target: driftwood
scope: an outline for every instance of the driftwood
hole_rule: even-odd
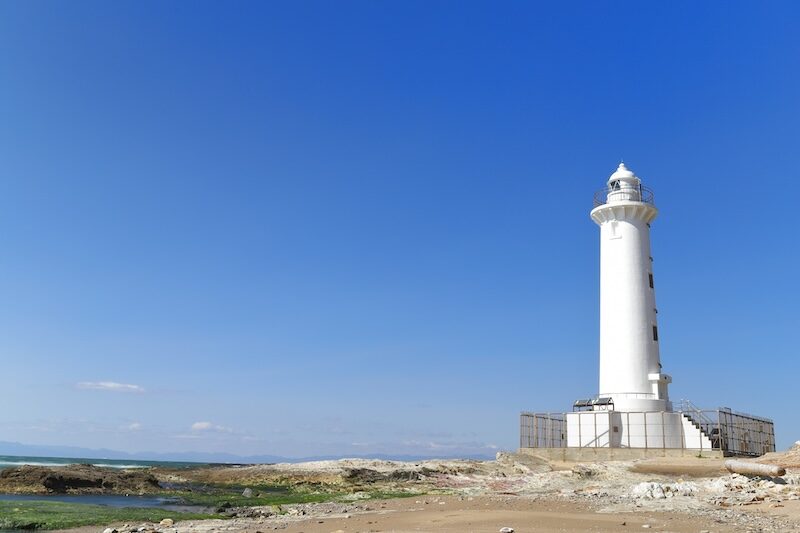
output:
[[[734,460],[727,460],[724,464],[727,470],[733,473],[752,476],[760,476],[775,477],[782,476],[786,474],[785,468],[775,465],[766,464]]]

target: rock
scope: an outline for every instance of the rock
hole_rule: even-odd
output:
[[[502,527],[499,531],[499,533],[514,533],[514,529],[510,527]]]
[[[108,528],[104,529],[103,533],[118,533],[118,531],[114,528]]]
[[[243,490],[242,495],[244,497],[249,498],[253,497],[253,491],[252,489],[248,487]]]
[[[649,524],[646,524],[642,525],[642,528],[649,528],[653,527]]]
[[[596,472],[591,468],[586,465],[578,464],[572,467],[572,473],[577,475],[582,478],[586,478],[595,476]]]
[[[648,499],[662,499],[671,498],[677,496],[692,496],[697,493],[698,487],[695,483],[689,482],[666,484],[651,482],[643,482],[634,486],[631,490],[630,495],[635,498]]]
[[[369,468],[345,468],[342,473],[342,479],[348,482],[355,483],[372,483],[384,481],[416,481],[421,479],[424,475],[428,475],[435,472],[425,467],[419,470],[413,469],[408,470],[404,469],[400,469],[385,473]]]
[[[128,470],[98,467],[86,464],[74,464],[65,466],[55,467],[27,465],[0,470],[0,492],[32,492],[37,493],[50,492],[63,493],[70,492],[86,494],[108,493],[123,494],[131,493],[136,494],[160,491],[158,480],[147,469]]]
[[[174,525],[174,520],[170,518],[166,518],[162,520],[159,523],[161,526],[170,527]]]

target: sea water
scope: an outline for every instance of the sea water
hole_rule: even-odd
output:
[[[25,465],[47,466],[51,467],[60,466],[64,466],[72,464],[89,464],[100,467],[128,469],[133,468],[143,468],[156,466],[167,468],[185,468],[202,466],[206,463],[162,461],[130,460],[128,459],[123,460],[115,459],[93,458],[61,457],[19,456],[14,456],[0,455],[0,469]]]
[[[0,494],[0,501],[38,501],[59,502],[77,504],[98,505],[122,508],[126,507],[141,508],[157,508],[172,511],[195,511],[202,508],[198,506],[183,505],[174,499],[154,496],[136,496],[93,494],[60,494],[46,495]]]
[[[202,507],[184,505],[172,499],[153,496],[138,496],[82,494],[69,495],[61,494],[35,495],[0,494],[0,501],[27,501],[38,500],[85,504],[104,505],[114,507],[133,507],[144,508],[157,507],[164,510],[181,511],[193,511],[202,510]],[[125,469],[153,467],[172,468],[185,468],[203,466],[208,463],[132,460],[121,460],[98,458],[57,457],[25,456],[0,456],[0,470],[25,465],[47,466],[51,467],[75,464],[89,464],[100,467]],[[0,533],[7,533],[3,529]]]

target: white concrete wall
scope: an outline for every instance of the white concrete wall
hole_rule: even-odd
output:
[[[566,413],[567,429],[567,447],[610,447],[611,412],[585,411],[585,412]]]
[[[582,412],[566,413],[567,437],[567,447],[573,448],[582,447],[656,449],[698,449],[711,450],[710,439],[705,435],[680,413],[666,412],[628,412],[606,411],[584,411]]]
[[[681,415],[682,428],[684,435],[684,444],[686,448],[699,449],[711,449],[712,444],[709,438],[704,434],[685,416]]]
[[[662,412],[620,412],[621,431],[620,442],[620,447],[643,448],[683,448],[683,442],[680,413]]]

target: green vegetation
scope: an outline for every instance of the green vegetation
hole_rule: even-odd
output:
[[[59,529],[90,525],[105,525],[122,522],[157,522],[165,518],[177,520],[214,518],[225,518],[224,514],[177,512],[154,508],[119,508],[96,505],[42,501],[0,501],[0,529]],[[422,493],[410,492],[370,491],[356,493],[340,491],[335,492],[305,490],[282,485],[257,485],[249,486],[253,494],[250,498],[242,495],[244,487],[225,485],[204,486],[201,490],[163,493],[168,497],[176,499],[188,505],[203,507],[220,512],[229,507],[261,506],[268,505],[276,506],[301,503],[316,503],[330,501],[361,501],[371,499],[386,499],[418,496]]]
[[[170,493],[169,497],[177,497],[182,503],[207,507],[216,509],[221,507],[270,506],[304,503],[316,503],[332,501],[348,501],[374,499],[386,499],[417,496],[421,493],[408,492],[370,491],[359,493],[357,498],[353,498],[353,493],[348,491],[311,490],[281,485],[251,485],[247,486],[215,485],[204,487],[202,491]],[[249,488],[253,495],[248,497],[242,495],[244,488]]]
[[[148,521],[157,522],[165,518],[171,518],[177,520],[211,518],[218,518],[218,515],[205,513],[186,513],[162,510],[155,508],[116,508],[105,506],[42,501],[0,501],[0,528],[17,529],[58,529],[89,525],[105,525],[117,522]]]
[[[367,499],[396,499],[401,498],[416,497],[421,496],[425,494],[425,492],[409,492],[405,491],[401,492],[397,491],[369,491]]]
[[[247,497],[242,495],[245,486],[216,485],[204,487],[202,491],[182,492],[172,492],[168,494],[169,497],[178,499],[184,504],[216,508],[226,504],[232,507],[251,506],[279,505],[301,503],[315,503],[336,500],[342,497],[346,493],[336,492],[314,492],[294,489],[289,487],[278,485],[251,485],[247,487],[252,490],[253,496]]]

